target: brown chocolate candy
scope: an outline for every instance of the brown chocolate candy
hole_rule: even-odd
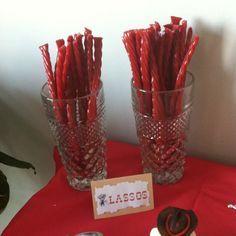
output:
[[[162,236],[190,236],[196,227],[198,222],[197,217],[193,211],[191,210],[186,210],[178,208],[172,207],[168,207],[161,211],[157,219],[157,226],[159,231]]]

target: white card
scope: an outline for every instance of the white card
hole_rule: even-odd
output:
[[[109,179],[102,180],[98,181],[92,181],[91,184],[93,203],[94,215],[95,219],[103,218],[133,213],[150,210],[154,208],[153,198],[152,175],[150,174],[143,174],[139,175],[129,176],[124,177]]]

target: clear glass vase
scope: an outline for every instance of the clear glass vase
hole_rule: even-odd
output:
[[[42,100],[49,123],[53,136],[59,150],[62,162],[67,173],[67,178],[70,185],[74,188],[80,190],[86,190],[90,189],[90,182],[93,180],[99,180],[107,177],[106,163],[106,140],[105,117],[105,111],[103,86],[101,81],[99,88],[86,96],[78,97],[74,99],[53,99],[50,97],[47,84],[42,87],[41,96]]]
[[[135,117],[137,134],[140,144],[143,169],[145,173],[152,173],[154,182],[156,183],[165,184],[174,183],[182,178],[184,172],[185,154],[185,143],[187,136],[187,132],[189,124],[189,120],[192,108],[193,96],[193,89],[194,79],[192,74],[188,72],[187,74],[184,88],[164,91],[148,91],[136,88],[133,84],[131,85],[132,93],[132,104]]]

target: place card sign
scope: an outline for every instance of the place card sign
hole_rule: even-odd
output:
[[[117,178],[108,179],[96,181],[92,181],[91,184],[92,195],[94,215],[95,219],[104,218],[122,215],[140,212],[150,210],[154,208],[153,195],[152,178],[152,174],[143,174],[139,175],[136,175]]]

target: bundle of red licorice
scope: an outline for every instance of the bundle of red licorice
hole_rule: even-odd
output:
[[[76,126],[76,107],[74,103],[69,101],[71,100],[92,94],[97,91],[100,85],[101,68],[102,60],[102,37],[94,37],[91,30],[85,28],[84,35],[80,34],[75,34],[74,37],[70,35],[67,39],[67,46],[62,38],[56,41],[58,51],[54,71],[53,71],[48,48],[48,44],[45,44],[39,47],[42,53],[47,78],[47,82],[50,95],[54,102],[56,112],[55,116],[61,123],[68,124],[72,126]],[[79,104],[79,113],[83,121],[95,119],[96,114],[96,98],[91,96],[86,100],[82,101],[82,104]]]
[[[199,39],[197,35],[193,37],[192,28],[191,27],[187,29],[187,21],[181,19],[183,18],[173,16],[171,19],[171,23],[164,25],[162,29],[158,22],[156,22],[146,29],[135,29],[124,32],[123,41],[130,61],[132,72],[132,79],[134,87],[151,92],[148,94],[156,94],[160,91],[169,91],[184,88],[187,70],[187,67],[197,46]],[[171,115],[180,113],[182,109],[181,104],[182,99],[181,95],[175,95],[169,100],[169,104],[162,100],[161,95],[159,96],[154,95],[149,98],[144,98],[141,91],[138,95],[140,103],[144,105],[140,107],[141,112],[150,115],[155,119],[163,119]],[[171,112],[167,112],[167,106],[171,106]]]

